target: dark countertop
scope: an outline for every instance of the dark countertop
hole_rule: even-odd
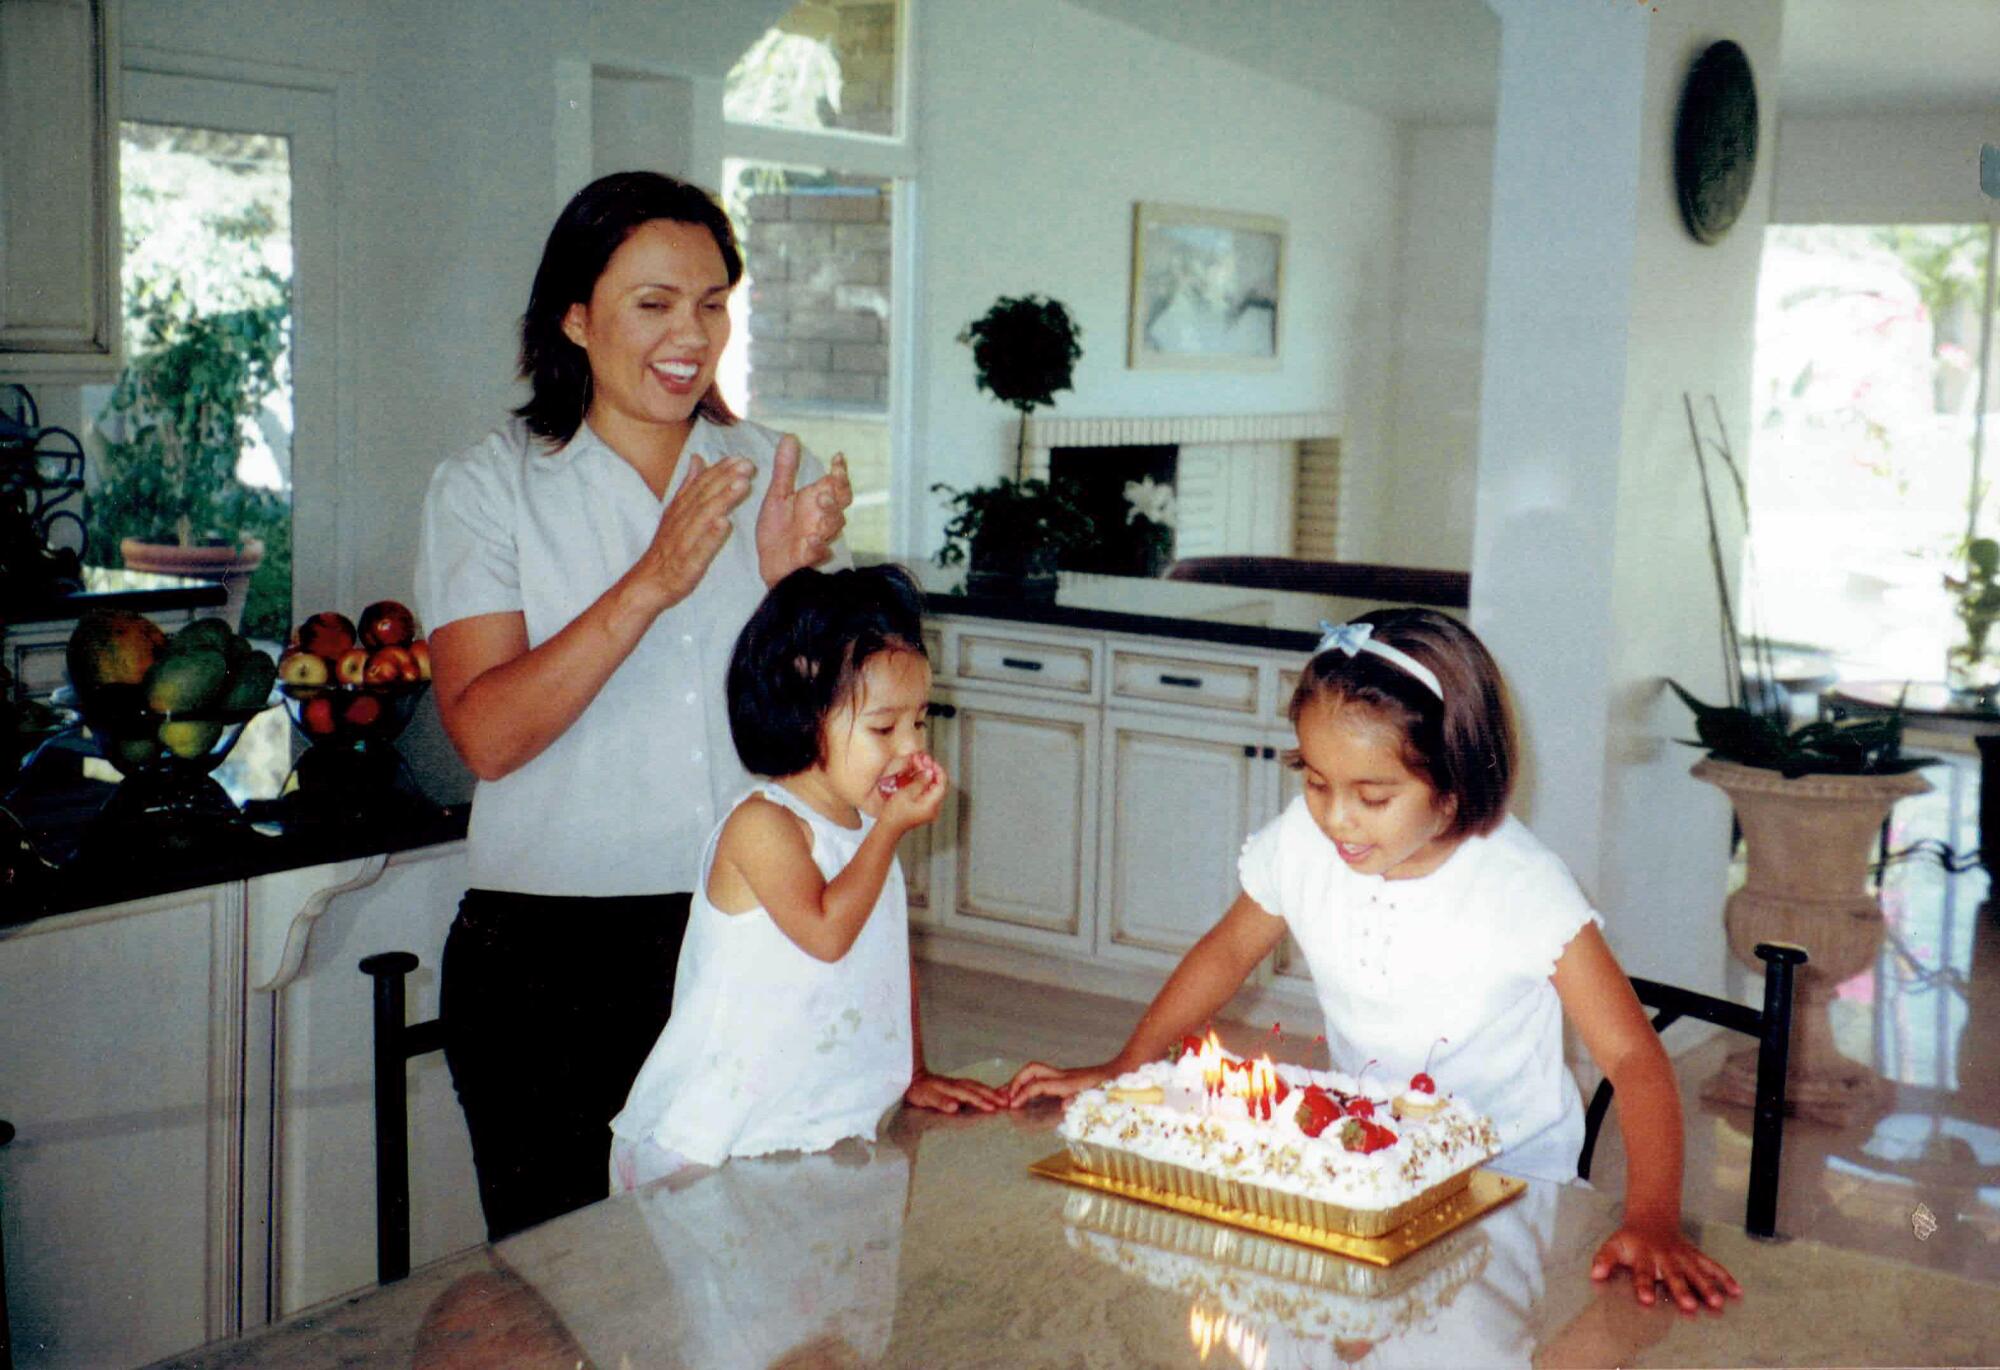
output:
[[[1451,573],[1423,573],[1447,582],[1443,589],[1421,577],[1343,574],[1350,571],[1391,572],[1400,568],[1356,567],[1324,563],[1300,563],[1297,577],[1284,583],[1229,584],[1062,573],[1053,602],[963,594],[964,570],[921,562],[908,565],[926,592],[926,609],[934,615],[972,617],[1303,653],[1317,646],[1321,621],[1340,622],[1373,608],[1422,603],[1463,615],[1464,597],[1449,584]]]
[[[280,797],[292,768],[290,724],[282,708],[271,708],[252,721],[213,778],[229,799],[247,811],[243,822],[201,817],[116,822],[105,814],[119,787],[85,742],[63,739],[46,747],[15,781],[0,812],[0,929],[47,916],[315,865],[435,845],[464,837],[470,806],[433,804],[407,774],[365,804],[329,811]]]
[[[78,618],[89,607],[115,607],[146,611],[165,611],[222,606],[227,600],[227,590],[219,583],[199,579],[108,568],[85,567],[83,589],[47,599],[35,599],[6,605],[0,617],[10,624],[57,622]]]

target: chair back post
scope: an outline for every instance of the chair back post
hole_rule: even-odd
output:
[[[0,1370],[12,1370],[13,1362],[11,1351],[11,1332],[7,1304],[4,1251],[4,1217],[0,1214]],[[10,1144],[16,1134],[15,1126],[4,1120],[0,1120],[0,1148]]]
[[[405,976],[417,967],[419,958],[407,951],[376,954],[360,960],[359,969],[373,979],[373,1021],[378,1282],[388,1284],[409,1274],[408,1130],[404,1032],[406,1027]]]
[[[1782,1147],[1782,1133],[1796,969],[1810,959],[1804,948],[1784,943],[1759,943],[1754,954],[1767,965],[1755,1094],[1746,1232],[1755,1237],[1770,1238],[1777,1236],[1775,1223]]]

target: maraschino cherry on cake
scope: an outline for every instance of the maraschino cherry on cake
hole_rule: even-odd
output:
[[[1059,1129],[1073,1160],[1085,1170],[1162,1193],[1206,1200],[1232,1209],[1360,1237],[1378,1236],[1464,1189],[1472,1171],[1500,1150],[1494,1123],[1445,1094],[1422,1072],[1403,1090],[1390,1091],[1358,1077],[1236,1057],[1210,1033],[1206,1039],[1186,1038],[1170,1060],[1151,1062],[1070,1099]]]

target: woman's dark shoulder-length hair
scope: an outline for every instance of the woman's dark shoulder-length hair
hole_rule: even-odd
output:
[[[741,281],[744,262],[728,215],[706,190],[658,172],[631,171],[610,174],[584,186],[567,204],[549,233],[522,321],[519,376],[531,386],[531,397],[515,411],[537,437],[554,447],[567,443],[582,424],[591,393],[588,355],[563,333],[563,321],[571,305],[588,302],[613,253],[643,224],[660,219],[707,228],[720,251],[730,286]],[[698,412],[712,422],[728,426],[737,419],[713,383],[699,401]]]
[[[853,696],[868,658],[888,650],[923,655],[921,591],[905,568],[889,563],[866,568],[823,572],[806,567],[792,572],[771,589],[738,636],[726,676],[727,707],[733,740],[745,768],[758,776],[785,777],[810,769],[824,757],[824,721]]]
[[[1304,709],[1317,702],[1365,707],[1401,734],[1404,765],[1430,785],[1440,803],[1453,800],[1455,811],[1443,837],[1488,835],[1503,822],[1517,770],[1517,739],[1503,678],[1491,654],[1471,630],[1449,615],[1422,608],[1371,610],[1353,621],[1373,624],[1373,639],[1399,649],[1434,673],[1444,693],[1442,699],[1402,667],[1374,653],[1327,650],[1314,656],[1302,674],[1288,710],[1295,727]]]

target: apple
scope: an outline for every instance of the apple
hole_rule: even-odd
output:
[[[363,648],[357,646],[346,649],[334,663],[334,676],[342,685],[360,685],[364,683],[369,653]]]
[[[381,701],[377,696],[364,693],[354,696],[347,703],[341,719],[347,726],[358,729],[370,728],[380,720],[383,711]]]
[[[334,732],[337,726],[332,697],[321,695],[306,702],[301,711],[301,721],[306,731],[314,736],[327,736]]]
[[[409,649],[418,669],[418,680],[430,680],[432,674],[430,653],[425,639],[418,639],[409,644]]]
[[[330,667],[325,659],[313,653],[296,647],[285,649],[278,662],[278,675],[285,684],[300,688],[308,688],[326,685],[331,677]]]
[[[371,649],[393,646],[408,646],[416,637],[416,624],[412,612],[400,602],[386,600],[370,604],[363,612],[357,624],[361,643]]]
[[[408,648],[401,646],[384,646],[368,656],[364,671],[364,682],[371,685],[394,684],[419,680],[418,666],[415,658]]]
[[[300,627],[298,635],[300,648],[335,662],[356,645],[357,638],[354,624],[343,615],[331,611],[313,614]]]

